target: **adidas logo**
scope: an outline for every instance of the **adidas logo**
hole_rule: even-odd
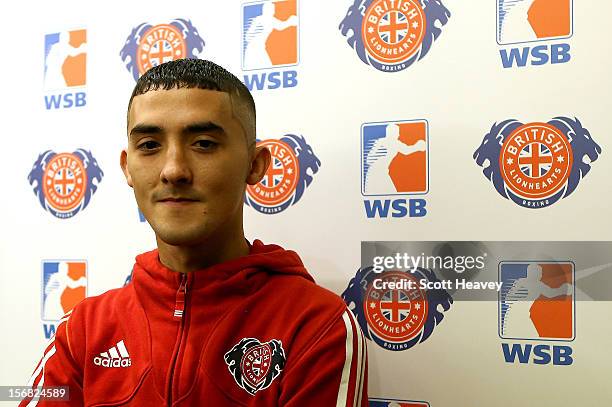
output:
[[[128,352],[123,340],[120,340],[116,345],[112,347],[107,351],[102,353],[98,356],[94,357],[93,361],[96,366],[100,366],[109,368],[110,367],[114,368],[119,367],[127,367],[131,366],[131,359]]]

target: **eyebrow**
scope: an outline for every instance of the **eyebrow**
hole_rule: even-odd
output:
[[[208,133],[219,133],[225,135],[225,130],[221,126],[209,121],[201,122],[193,123],[188,125],[184,127],[183,133],[191,134]]]
[[[158,126],[153,125],[141,124],[136,124],[130,131],[129,136],[137,135],[143,135],[158,134],[163,132],[162,128]]]
[[[198,122],[187,125],[183,128],[182,133],[187,134],[216,133],[223,135],[225,135],[225,130],[219,125],[212,122],[207,121],[203,122]],[[131,130],[129,136],[140,135],[151,135],[164,133],[164,130],[160,127],[155,125],[141,124],[136,124]]]

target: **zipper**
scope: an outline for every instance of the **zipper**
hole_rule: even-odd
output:
[[[175,345],[175,352],[172,357],[172,361],[170,365],[170,370],[168,383],[168,406],[172,407],[172,401],[174,382],[174,372],[182,343],[184,327],[184,318],[187,288],[188,277],[186,273],[182,273],[180,284],[176,294],[175,307],[173,316],[174,320],[180,321],[178,336],[178,346]]]
[[[184,313],[185,305],[185,299],[187,287],[187,277],[186,273],[182,273],[181,282],[178,289],[176,296],[175,306],[174,313],[174,319],[177,320],[182,321],[182,317]]]

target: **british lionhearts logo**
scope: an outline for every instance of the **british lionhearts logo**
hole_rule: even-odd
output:
[[[254,338],[244,338],[223,356],[230,372],[238,385],[252,395],[261,390],[268,388],[274,380],[282,371],[285,365],[286,358],[281,341],[276,339],[263,343]]]
[[[368,123],[363,124],[361,130],[361,194],[367,198],[364,202],[367,217],[421,217],[426,215],[426,199],[375,199],[381,196],[414,195],[422,195],[428,193],[428,124],[426,120],[401,121]]]
[[[375,273],[371,266],[358,271],[341,296],[356,316],[365,336],[385,349],[396,351],[407,350],[429,338],[438,324],[442,321],[445,312],[449,310],[453,301],[449,293],[443,289],[423,289],[422,279],[432,283],[440,281],[433,271],[421,268],[417,268],[412,271],[385,271],[381,273]]]
[[[535,66],[539,65],[565,63],[571,60],[570,43],[543,44],[531,46],[528,43],[557,40],[572,37],[573,30],[572,0],[497,0],[497,21],[496,40],[499,45],[504,46],[521,43],[526,45],[520,48],[500,49],[500,55],[503,68],[524,67],[528,64]]]
[[[543,343],[521,343],[502,342],[503,357],[506,363],[535,364],[548,364],[565,366],[573,364],[573,351],[572,346],[557,344],[559,342],[572,342],[575,338],[575,267],[571,261],[502,261],[499,266],[499,280],[502,284],[499,296],[499,337],[506,340],[537,341],[556,341],[551,344]]]
[[[280,212],[299,201],[307,187],[312,183],[313,175],[317,173],[321,163],[303,136],[288,134],[279,139],[257,140],[257,146],[266,146],[272,155],[272,161],[263,179],[257,185],[248,185],[245,196],[245,203],[262,213],[271,214]]]
[[[473,156],[479,166],[483,167],[483,173],[492,183],[500,195],[524,207],[539,208],[551,205],[574,192],[578,184],[591,168],[591,163],[596,161],[602,149],[593,139],[587,129],[583,128],[580,120],[563,117],[557,117],[546,123],[530,123],[524,124],[516,120],[507,120],[494,124]]]
[[[42,207],[53,215],[59,218],[69,218],[74,216],[82,210],[86,208],[102,179],[104,174],[91,152],[83,149],[78,149],[72,153],[58,153],[48,150],[40,154],[28,176],[28,180]]]
[[[44,81],[45,97],[44,96],[46,110],[86,106],[86,94],[82,88],[86,85],[86,62],[87,54],[86,29],[58,32],[45,35]]]
[[[342,34],[363,62],[385,72],[400,71],[407,68],[425,56],[430,50],[434,42],[438,38],[442,31],[441,27],[447,24],[451,14],[449,10],[444,6],[441,0],[355,0],[339,27]]]
[[[124,47],[120,50],[120,55],[127,69],[136,80],[149,69],[162,63],[185,58],[198,58],[204,47],[205,43],[190,20],[178,18],[167,24],[161,24],[153,25],[149,23],[142,23],[135,27],[127,38]]]
[[[85,260],[46,260],[42,262],[42,296],[41,319],[44,321],[58,321],[78,303],[86,297],[87,279],[87,264]]]
[[[369,401],[369,407],[430,407],[430,404],[426,402],[418,401],[401,400],[389,399],[371,398],[367,401]]]

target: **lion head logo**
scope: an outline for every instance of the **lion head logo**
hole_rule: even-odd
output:
[[[339,26],[340,32],[346,39],[349,46],[354,49],[360,59],[366,64],[384,72],[404,70],[427,55],[436,39],[440,36],[443,27],[448,23],[451,13],[440,0],[407,0],[406,4],[410,3],[408,8],[402,3],[385,0],[355,0],[348,10],[346,15]]]
[[[272,162],[264,179],[255,186],[249,186],[245,195],[245,203],[260,212],[269,214],[281,212],[299,201],[307,188],[312,182],[321,165],[321,162],[303,136],[292,134],[287,134],[278,140],[257,140],[258,145],[267,147],[272,155]]]
[[[474,160],[482,169],[483,175],[490,181],[501,196],[525,207],[536,208],[548,206],[570,195],[576,188],[581,179],[590,171],[592,163],[597,160],[602,150],[600,146],[594,141],[590,133],[577,118],[556,117],[546,123],[522,123],[514,119],[505,120],[492,126],[473,155]]]
[[[149,23],[142,23],[133,28],[120,52],[120,56],[127,69],[136,81],[149,67],[170,60],[188,58],[198,58],[206,44],[190,20],[178,18],[173,20],[168,24],[153,25]],[[149,64],[142,64],[138,57],[141,50],[141,59],[149,59]],[[151,42],[147,40],[148,36],[152,38]],[[177,38],[174,38],[173,34],[177,34]]]
[[[299,163],[299,180],[292,203],[298,202],[305,190],[311,183],[313,179],[313,175],[317,173],[321,164],[320,160],[314,153],[311,146],[306,141],[304,137],[300,135],[288,134],[281,138],[281,140],[287,143],[294,149]]]
[[[252,395],[261,390],[268,388],[276,377],[280,375],[285,365],[286,358],[281,341],[276,339],[263,343],[254,338],[244,338],[223,356],[231,375],[239,386]]]
[[[421,279],[425,279],[431,282],[440,282],[433,270],[421,268],[409,271],[385,271],[379,274],[370,266],[358,270],[355,277],[350,281],[346,290],[342,293],[342,297],[351,311],[356,315],[358,322],[367,339],[372,340],[385,349],[397,351],[411,348],[417,344],[423,342],[429,338],[438,324],[443,320],[445,312],[449,310],[453,301],[451,296],[445,289],[432,289],[428,290],[412,289],[377,289],[374,283],[374,279],[396,281],[401,279],[414,282],[417,288]]]
[[[102,179],[104,175],[103,171],[99,166],[96,159],[92,155],[91,151],[89,151],[82,149],[78,149],[73,153],[80,156],[86,169],[89,184],[85,194],[83,204],[84,209],[89,203],[92,196],[97,190],[98,186]]]
[[[46,209],[46,202],[44,194],[42,190],[42,181],[44,170],[48,162],[56,153],[52,152],[51,150],[47,150],[39,155],[32,167],[32,168],[28,176],[28,181],[32,187],[34,193],[38,199],[41,206]]]
[[[40,154],[34,164],[28,176],[28,180],[41,206],[55,216],[59,218],[71,218],[89,205],[92,195],[96,192],[104,174],[90,151],[80,148],[71,153],[58,153],[48,150]]]

